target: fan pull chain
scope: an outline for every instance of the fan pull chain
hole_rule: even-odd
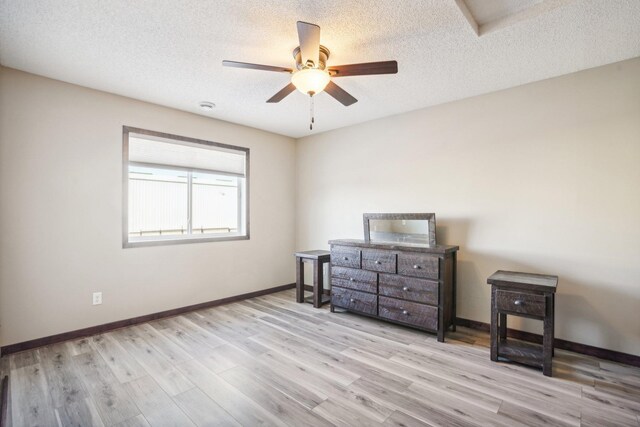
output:
[[[315,121],[314,114],[314,99],[313,95],[310,95],[310,130],[313,130],[313,125]]]

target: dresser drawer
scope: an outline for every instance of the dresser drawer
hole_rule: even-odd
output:
[[[368,271],[344,267],[332,267],[331,272],[331,280],[332,286],[336,286],[346,288],[373,293],[377,293],[377,273]]]
[[[438,282],[422,279],[408,277],[404,276],[388,274],[379,274],[379,294],[390,297],[397,298],[434,305],[438,305]]]
[[[496,305],[498,310],[503,311],[508,311],[520,314],[544,317],[545,315],[545,297],[541,295],[501,290],[496,290]]]
[[[332,287],[335,286],[343,288],[376,294],[378,289],[376,284],[367,283],[354,280],[345,279],[341,279],[332,277],[331,283]]]
[[[356,269],[352,268],[342,267],[331,267],[331,275],[332,279],[345,279],[351,281],[356,281],[377,285],[378,281],[378,277],[377,273],[369,271]]]
[[[437,330],[438,324],[438,308],[433,306],[400,300],[398,299],[381,296],[379,298],[378,316],[380,317],[416,326],[422,328],[432,330]]]
[[[341,246],[333,246],[331,249],[330,261],[332,265],[356,268],[361,268],[361,253],[360,249],[356,248]]]
[[[368,314],[375,315],[377,314],[378,303],[378,299],[377,295],[333,286],[331,292],[331,303],[335,306]]]
[[[439,277],[439,258],[434,256],[412,253],[398,253],[398,274],[417,277],[437,280]]]
[[[396,273],[396,253],[390,251],[373,249],[362,249],[362,268],[368,270],[390,273]]]

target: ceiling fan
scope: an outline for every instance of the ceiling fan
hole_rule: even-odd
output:
[[[395,74],[398,70],[396,61],[387,61],[331,66],[326,65],[331,52],[328,48],[320,44],[320,26],[298,20],[297,25],[298,36],[300,45],[293,50],[293,54],[297,69],[225,60],[221,63],[224,66],[287,73],[291,74],[291,82],[265,102],[270,103],[278,103],[296,89],[311,97],[311,122],[310,129],[312,129],[314,121],[313,112],[313,96],[321,92],[325,91],[345,106],[350,106],[358,100],[333,82],[333,78],[350,76],[384,74]]]

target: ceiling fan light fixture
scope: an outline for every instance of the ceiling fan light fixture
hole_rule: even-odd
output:
[[[294,73],[291,78],[291,83],[301,92],[305,94],[315,95],[323,91],[329,82],[330,80],[329,72],[315,68],[305,68]]]
[[[313,125],[313,105],[314,95],[324,91],[347,108],[358,101],[346,91],[334,83],[334,78],[353,76],[388,74],[396,74],[398,70],[398,65],[396,60],[340,65],[334,65],[327,69],[327,63],[330,53],[328,48],[320,44],[320,26],[298,20],[297,27],[299,45],[292,52],[297,69],[287,67],[266,65],[226,60],[221,61],[223,66],[283,73],[288,73],[291,80],[287,85],[266,101],[268,103],[278,103],[297,89],[306,95],[310,95],[310,103],[311,121]]]

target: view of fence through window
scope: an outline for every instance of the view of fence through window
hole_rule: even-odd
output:
[[[123,143],[125,172],[123,186],[124,222],[123,247],[131,247],[158,244],[182,243],[194,241],[229,240],[248,239],[248,179],[249,149],[230,145],[139,129],[125,127]]]
[[[129,235],[134,236],[148,236],[223,233],[237,233],[239,217],[238,178],[231,176],[224,176],[199,172],[189,172],[146,167],[130,166],[129,171]],[[191,175],[191,233],[189,229],[189,177]]]

